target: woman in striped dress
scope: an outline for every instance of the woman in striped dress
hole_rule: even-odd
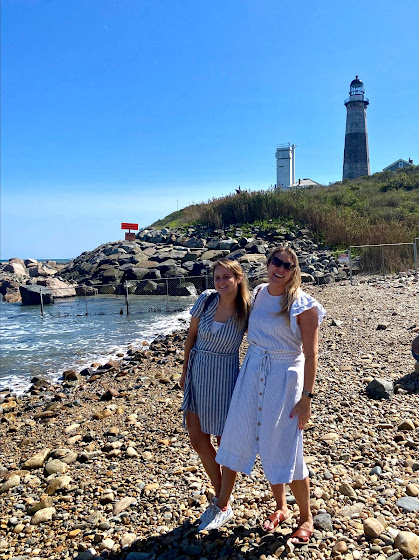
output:
[[[202,293],[191,310],[192,317],[185,345],[183,372],[180,382],[184,395],[182,407],[192,447],[196,450],[211,481],[217,498],[220,490],[221,478],[221,468],[215,461],[216,451],[211,441],[211,435],[215,435],[219,445],[235,384],[239,371],[239,349],[246,328],[250,303],[250,296],[246,278],[240,265],[236,261],[222,259],[213,264],[214,284],[216,290],[208,290]]]
[[[297,529],[289,540],[294,545],[300,545],[308,542],[312,534],[313,524],[310,508],[308,470],[303,459],[302,428],[309,420],[311,412],[311,401],[317,366],[318,344],[318,329],[325,312],[322,306],[300,288],[301,276],[296,253],[288,247],[279,247],[272,252],[267,261],[269,283],[257,287],[256,297],[249,320],[248,335],[249,348],[237,381],[222,439],[216,459],[223,468],[223,478],[217,506],[213,506],[199,530],[219,528],[233,515],[228,500],[238,471],[250,474],[258,452],[266,475],[277,503],[275,512],[264,521],[264,529],[271,531],[289,516],[285,495],[285,483],[289,483],[300,510],[300,516]]]

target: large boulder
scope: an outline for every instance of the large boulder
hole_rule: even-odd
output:
[[[194,284],[189,282],[187,283],[182,283],[176,286],[174,290],[174,295],[179,296],[196,296],[197,294],[197,290]]]
[[[386,380],[382,378],[375,378],[366,386],[366,391],[369,397],[376,399],[390,399],[394,394],[394,389],[393,382]]]
[[[202,238],[192,237],[191,238],[186,241],[185,241],[184,245],[187,247],[192,248],[202,248],[206,246],[206,240]]]
[[[265,255],[267,247],[263,244],[261,244],[255,241],[248,243],[245,247],[245,248],[248,253]]]
[[[230,252],[226,250],[209,250],[204,252],[201,256],[202,260],[206,260],[215,261],[224,257]]]
[[[25,267],[23,263],[19,262],[10,262],[4,266],[3,270],[10,273],[23,276],[27,276],[27,272]]]
[[[78,296],[94,296],[98,294],[98,289],[94,287],[85,285],[80,285],[82,286],[78,286],[75,288],[77,297]]]
[[[206,248],[209,250],[218,250],[220,247],[220,240],[217,238],[211,238],[207,240]]]
[[[113,283],[118,283],[121,279],[123,275],[123,272],[113,267],[109,267],[111,268],[107,268],[102,272],[101,277],[102,281],[104,284]]]
[[[46,265],[39,263],[38,264],[29,268],[29,275],[32,277],[39,277],[37,276],[45,277],[52,276],[56,274],[57,273],[57,269],[55,269],[45,264]]]
[[[41,305],[41,292],[42,294],[42,298],[43,304],[50,304],[54,303],[54,299],[51,290],[48,289],[41,286],[27,285],[20,285],[19,289],[22,300],[23,305]]]
[[[154,295],[158,293],[159,292],[157,283],[153,282],[150,280],[144,280],[140,282],[139,282],[137,287],[135,291],[135,294],[140,295]]]
[[[45,280],[38,280],[37,284],[44,287],[48,288],[51,292],[54,298],[60,298],[73,297],[77,295],[75,287],[66,283],[61,280],[57,278],[49,278]]]

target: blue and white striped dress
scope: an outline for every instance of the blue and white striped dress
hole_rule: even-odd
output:
[[[280,309],[278,297],[269,295],[266,283],[258,292],[249,320],[248,336],[249,348],[245,358],[236,384],[220,446],[216,458],[218,463],[233,470],[250,474],[257,454],[259,454],[267,480],[272,484],[285,483],[303,479],[309,475],[303,457],[303,447],[302,430],[298,429],[298,417],[289,418],[293,407],[301,398],[304,380],[304,355],[302,351],[301,334],[297,319],[298,315],[313,307],[317,308],[319,325],[326,313],[323,307],[312,297],[301,290],[290,311],[290,321],[283,315],[275,315],[276,310]]]
[[[205,303],[208,297],[215,290],[206,290],[199,297],[190,312],[193,317],[200,318],[197,337],[194,346],[191,350],[189,358],[182,408],[184,412],[190,411],[196,413],[200,420],[201,428],[204,433],[221,436],[223,430],[235,384],[239,371],[239,349],[245,330],[238,327],[234,317],[230,317],[217,332],[211,333],[211,327],[220,297],[218,294],[204,312]]]

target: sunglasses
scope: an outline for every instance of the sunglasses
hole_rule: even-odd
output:
[[[289,271],[295,268],[295,265],[291,263],[282,261],[281,259],[275,256],[273,256],[270,262],[273,266],[280,268],[282,266],[285,270]]]

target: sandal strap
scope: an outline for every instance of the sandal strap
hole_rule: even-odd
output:
[[[285,517],[282,511],[275,511],[274,513],[269,516],[268,516],[267,520],[268,519],[273,523],[278,520],[278,524],[279,522],[282,523],[285,519]]]
[[[290,538],[305,539],[307,539],[307,541],[310,539],[313,533],[312,531],[304,528],[298,528],[291,536]]]

